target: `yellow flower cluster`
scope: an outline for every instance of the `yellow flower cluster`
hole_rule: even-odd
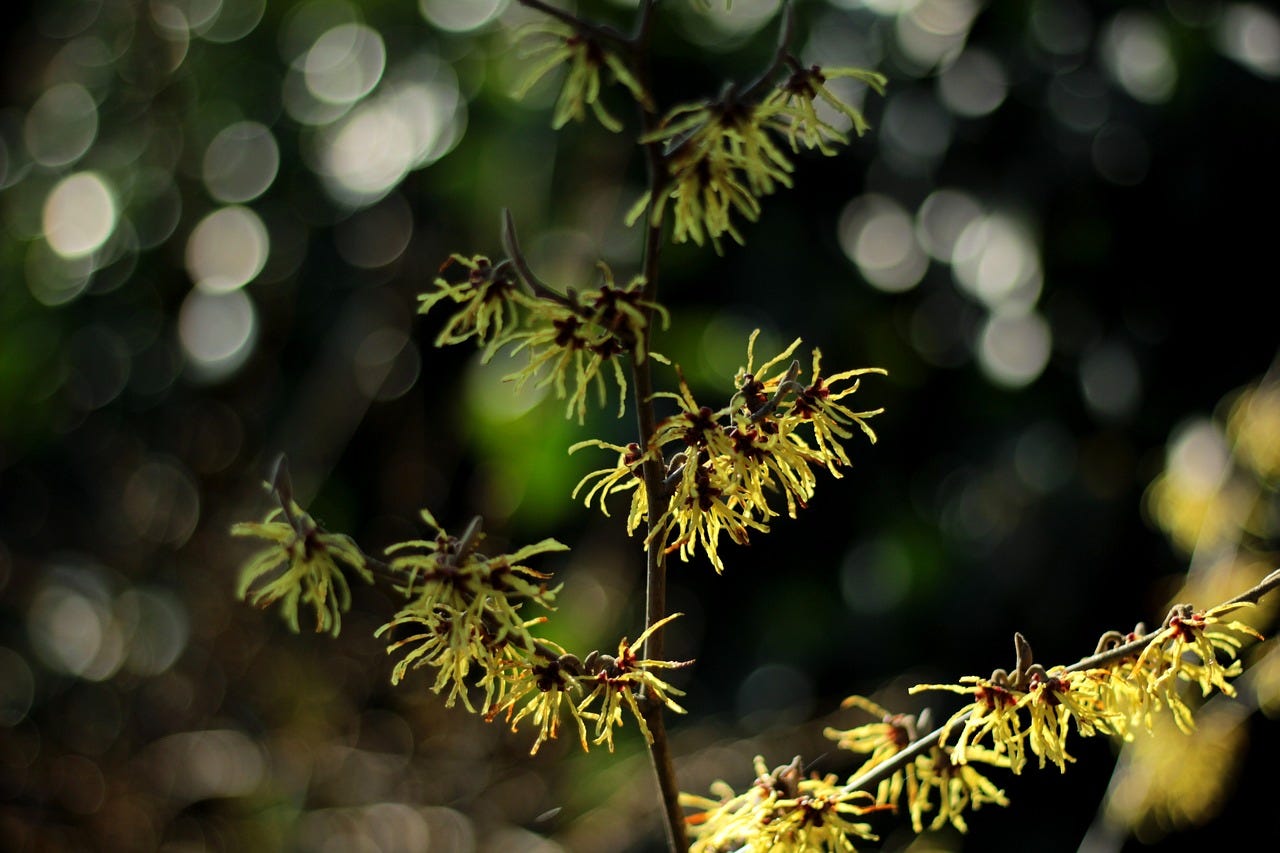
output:
[[[1202,698],[1215,690],[1234,696],[1234,689],[1227,679],[1239,674],[1241,668],[1236,656],[1244,635],[1261,638],[1253,629],[1238,621],[1225,621],[1220,617],[1246,604],[1234,603],[1197,613],[1189,607],[1177,608],[1162,628],[1145,639],[1141,650],[1108,665],[1076,668],[1054,667],[1047,670],[1035,663],[1011,676],[999,670],[989,678],[964,677],[959,684],[919,685],[910,691],[945,690],[973,697],[944,725],[944,742],[956,728],[960,731],[951,749],[955,762],[966,763],[975,747],[988,742],[993,753],[1007,757],[1011,771],[1018,773],[1026,766],[1028,751],[1038,758],[1040,768],[1050,761],[1064,771],[1067,762],[1074,761],[1065,747],[1072,726],[1081,737],[1104,733],[1130,739],[1138,732],[1152,732],[1157,712],[1167,710],[1178,727],[1187,733],[1195,727],[1186,689],[1197,687]]]
[[[281,507],[271,511],[262,522],[237,523],[232,527],[231,534],[265,540],[270,544],[245,564],[240,573],[236,595],[256,606],[265,608],[279,601],[283,618],[295,634],[299,631],[299,609],[308,605],[314,612],[317,631],[338,635],[341,627],[341,613],[349,609],[351,598],[349,585],[340,564],[345,566],[367,583],[373,580],[362,553],[347,536],[322,532],[312,518],[290,500],[290,513],[286,515]]]
[[[717,853],[730,850],[757,853],[783,850],[798,853],[857,852],[853,839],[876,840],[869,824],[857,818],[880,809],[869,793],[848,791],[840,787],[834,775],[804,777],[798,757],[790,764],[769,771],[762,757],[757,756],[754,761],[757,777],[751,788],[739,794],[724,782],[716,782],[711,788],[714,798],[680,794],[680,804],[697,811],[686,819],[692,840],[691,853]]]
[[[882,806],[905,807],[915,831],[938,830],[949,823],[961,832],[967,831],[966,812],[979,809],[986,804],[1006,806],[1008,801],[1002,790],[973,766],[978,763],[1007,769],[1009,758],[980,747],[970,748],[965,764],[957,762],[950,747],[936,745],[918,754],[879,783],[875,801]],[[878,721],[846,730],[828,729],[823,733],[840,748],[869,756],[851,777],[851,781],[896,755],[916,739],[916,720],[910,715],[890,713],[875,703],[861,696],[851,696],[843,702],[843,707],[857,707],[877,717]],[[937,812],[926,823],[926,816],[936,808]]]
[[[736,391],[727,407],[717,410],[699,405],[682,376],[679,392],[654,395],[673,399],[680,411],[659,423],[650,447],[645,452],[637,445],[622,447],[595,440],[579,443],[571,451],[591,445],[619,452],[617,465],[587,474],[574,491],[575,496],[589,483],[585,503],[597,502],[605,510],[605,498],[616,492],[633,491],[627,531],[632,533],[647,516],[648,496],[638,471],[645,458],[661,458],[660,449],[674,444],[679,450],[668,459],[670,493],[666,510],[653,524],[645,545],[677,553],[686,561],[700,549],[720,572],[724,569],[718,550],[721,533],[740,545],[747,543],[749,530],[768,531],[768,520],[780,513],[773,506],[780,491],[791,517],[812,498],[816,482],[814,467],[824,467],[840,478],[839,467],[851,463],[840,441],[851,438],[855,427],[874,443],[876,437],[867,420],[883,410],[855,411],[841,401],[858,390],[861,374],[885,372],[875,367],[822,375],[820,352],[812,351],[812,372],[807,384],[799,381],[800,365],[794,361],[784,373],[776,370],[799,347],[800,339],[760,366],[754,368],[754,348],[758,330],[748,341],[747,365],[735,375]]]
[[[377,630],[375,637],[402,627],[417,632],[392,642],[387,652],[409,650],[393,669],[392,682],[398,684],[412,667],[431,666],[438,670],[433,689],[438,693],[449,687],[447,707],[460,698],[469,711],[476,711],[466,693],[473,668],[483,673],[478,684],[484,689],[486,709],[502,696],[506,682],[500,677],[511,655],[533,652],[536,641],[527,628],[541,620],[526,621],[519,611],[529,601],[551,610],[557,589],[546,586],[549,576],[519,564],[537,554],[568,550],[562,544],[550,538],[507,555],[487,557],[475,553],[482,537],[477,531],[458,539],[443,531],[429,512],[423,509],[423,519],[438,532],[434,539],[402,542],[388,548],[390,570],[407,580],[399,590],[408,600],[392,620]]]
[[[803,147],[834,155],[830,142],[847,143],[846,134],[819,117],[816,104],[820,100],[848,118],[858,136],[869,128],[860,110],[837,97],[825,84],[828,79],[838,77],[858,79],[881,93],[886,79],[877,73],[855,68],[802,68],[796,64],[790,77],[759,102],[742,98],[732,86],[716,102],[679,105],[667,114],[658,130],[641,138],[642,142],[664,145],[669,181],[656,198],[643,197],[627,216],[631,223],[648,207],[652,224],[660,223],[669,202],[674,210],[673,241],[701,244],[708,240],[720,251],[720,238],[727,234],[740,244],[744,241],[732,219],[735,213],[752,222],[759,217],[761,197],[773,193],[778,186],[790,187],[793,164],[773,140],[774,135],[785,138],[794,152]]]
[[[631,709],[647,738],[648,731],[634,694],[642,690],[675,711],[683,711],[671,697],[681,692],[655,675],[653,671],[685,665],[675,662],[639,659],[633,649],[671,618],[655,624],[633,644],[623,638],[616,656],[594,653],[582,661],[554,643],[534,636],[528,629],[546,618],[526,619],[520,611],[528,601],[551,610],[557,590],[546,585],[549,576],[521,564],[529,556],[566,550],[566,546],[550,538],[503,556],[483,556],[476,550],[483,538],[475,526],[461,537],[449,536],[424,509],[423,518],[438,534],[432,539],[400,543],[389,548],[389,570],[404,581],[397,589],[408,600],[391,621],[380,627],[375,636],[401,634],[388,642],[388,653],[405,653],[393,668],[392,683],[399,683],[412,670],[426,666],[437,670],[432,689],[437,693],[448,691],[446,707],[457,703],[490,719],[503,715],[514,731],[526,718],[539,731],[531,752],[557,736],[566,713],[575,722],[583,748],[588,749],[587,722],[595,723],[594,742],[613,748],[613,731],[623,724],[622,708]],[[483,700],[475,705],[469,693],[473,687],[482,692]]]
[[[507,344],[512,356],[527,351],[528,365],[504,378],[520,387],[532,379],[537,387],[552,387],[558,399],[567,399],[566,416],[584,422],[589,391],[594,387],[602,406],[607,400],[606,369],[619,389],[619,417],[625,411],[626,381],[619,357],[629,352],[642,362],[651,355],[663,362],[663,356],[647,351],[649,316],[656,313],[665,324],[669,316],[661,305],[643,299],[644,279],[638,277],[625,287],[616,286],[611,269],[600,263],[602,283],[597,289],[532,296],[519,288],[513,263],[505,261],[495,265],[488,257],[452,255],[451,260],[468,270],[465,280],[453,284],[441,277],[434,282],[435,291],[421,296],[420,314],[447,300],[458,306],[436,339],[437,347],[473,339],[481,346],[485,363]]]

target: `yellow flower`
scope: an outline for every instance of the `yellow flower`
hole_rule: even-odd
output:
[[[447,300],[461,306],[449,320],[436,338],[436,346],[459,343],[471,338],[484,348],[483,360],[488,361],[498,349],[511,340],[516,326],[516,306],[526,299],[519,291],[509,267],[501,264],[495,266],[486,256],[478,255],[470,258],[454,253],[441,271],[455,261],[469,271],[465,280],[451,284],[441,277],[434,280],[435,292],[419,295],[419,313],[426,313],[439,302]]]
[[[558,736],[562,712],[567,710],[577,726],[580,742],[584,751],[589,749],[585,722],[574,697],[582,691],[578,676],[573,672],[576,661],[561,648],[549,641],[541,640],[538,645],[558,653],[554,656],[535,655],[527,659],[513,659],[502,677],[506,691],[500,702],[496,702],[486,714],[491,719],[504,712],[513,732],[517,731],[519,723],[527,717],[538,730],[538,735],[529,753],[535,754],[543,743]]]
[[[838,851],[856,853],[855,840],[876,840],[869,824],[856,818],[879,810],[868,793],[860,791],[850,792],[839,786],[835,776],[803,778],[798,758],[790,764],[768,772],[762,758],[755,758],[756,782],[741,795],[722,782],[711,787],[720,799],[681,794],[681,804],[701,811],[687,818],[693,842],[690,853],[717,853],[728,850],[767,853],[771,851]]]
[[[964,815],[968,810],[976,811],[986,804],[1005,806],[1009,804],[1003,791],[974,767],[974,762],[1002,768],[1009,768],[1009,757],[983,748],[970,745],[964,763],[954,761],[951,749],[936,746],[927,752],[916,757],[910,768],[912,783],[908,792],[908,810],[916,833],[925,831],[924,815],[933,809],[932,799],[935,793],[938,800],[938,811],[926,828],[936,831],[949,823],[961,832],[967,832],[968,827]]]
[[[267,607],[282,600],[281,614],[292,631],[299,632],[299,608],[307,604],[314,610],[317,631],[329,631],[334,637],[340,633],[341,614],[351,607],[349,585],[339,564],[343,564],[366,582],[373,582],[363,554],[348,536],[322,532],[312,518],[291,500],[290,519],[282,521],[283,510],[278,508],[270,512],[262,523],[249,522],[235,524],[231,530],[232,535],[253,537],[266,540],[270,545],[251,559],[241,570],[236,595],[256,606]],[[250,593],[250,588],[261,581],[260,585]]]
[[[750,516],[728,474],[728,466],[724,457],[712,457],[701,463],[696,462],[700,451],[694,451],[691,461],[686,461],[667,509],[653,526],[646,541],[646,548],[658,547],[668,553],[678,550],[681,560],[687,562],[697,548],[701,548],[718,572],[722,573],[725,567],[718,553],[719,534],[726,533],[736,544],[748,544],[748,528],[767,532],[768,526]]]
[[[585,420],[587,391],[594,385],[603,406],[607,399],[604,364],[610,365],[614,381],[619,390],[619,418],[625,413],[627,383],[620,361],[622,355],[631,351],[640,362],[651,356],[665,363],[666,358],[647,349],[649,314],[656,313],[666,322],[667,312],[661,305],[642,299],[644,280],[636,277],[626,288],[615,287],[609,267],[600,263],[603,280],[602,287],[558,299],[546,297],[527,301],[529,316],[526,328],[507,337],[508,341],[517,342],[510,355],[529,350],[529,364],[504,378],[520,386],[538,376],[535,387],[552,386],[558,399],[567,399],[566,417],[576,416],[579,424]],[[567,391],[570,379],[573,384],[572,392]]]
[[[791,186],[789,174],[793,168],[787,157],[769,138],[759,105],[740,102],[730,92],[719,102],[682,105],[669,112],[659,130],[642,138],[643,143],[664,143],[670,181],[653,202],[650,222],[660,223],[668,200],[675,200],[673,240],[679,243],[691,239],[700,246],[707,237],[720,252],[719,238],[727,233],[741,244],[743,238],[731,222],[733,210],[754,222],[760,210],[758,197],[772,193],[778,185]],[[634,221],[650,200],[647,196],[632,211],[627,221]]]
[[[1243,644],[1242,635],[1263,639],[1258,632],[1238,620],[1224,621],[1221,616],[1252,603],[1237,603],[1218,606],[1202,613],[1187,607],[1180,607],[1141,653],[1129,674],[1148,694],[1164,702],[1174,716],[1176,724],[1186,733],[1195,729],[1191,710],[1179,694],[1180,684],[1189,683],[1199,686],[1202,696],[1208,696],[1215,688],[1229,696],[1235,696],[1235,688],[1226,680],[1241,673],[1241,662],[1235,657]],[[1217,659],[1219,651],[1232,662],[1225,666]]]
[[[540,300],[532,312],[531,327],[512,336],[519,341],[510,354],[514,356],[526,348],[529,352],[529,362],[525,367],[505,377],[519,388],[531,379],[538,377],[534,387],[552,387],[558,399],[567,399],[566,417],[576,416],[579,423],[584,423],[588,390],[594,385],[602,405],[606,402],[607,394],[602,369],[606,362],[611,366],[614,380],[619,389],[619,418],[624,413],[627,383],[618,358],[622,351],[615,338],[593,334],[590,326],[569,308],[547,300]],[[572,394],[566,389],[569,380],[574,384]]]
[[[882,95],[887,81],[883,75],[867,70],[852,67],[822,68],[816,65],[805,68],[796,63],[790,77],[765,99],[763,106],[770,126],[779,128],[787,137],[793,150],[798,150],[798,142],[803,142],[809,149],[817,149],[828,156],[837,153],[827,143],[832,141],[843,144],[848,141],[844,134],[818,116],[816,102],[821,100],[849,119],[856,134],[861,137],[870,127],[860,110],[843,101],[826,87],[827,80],[837,78],[851,78],[863,82]]]
[[[643,363],[649,355],[647,341],[651,314],[657,314],[661,319],[664,330],[669,324],[669,313],[661,304],[643,299],[645,279],[638,275],[625,287],[618,287],[615,283],[612,271],[607,264],[600,262],[596,265],[601,272],[602,284],[598,289],[584,291],[576,295],[577,304],[583,307],[583,313],[588,321],[600,329],[600,336],[612,336],[623,350],[635,353],[638,362]],[[666,364],[666,359],[655,354],[658,359]]]
[[[634,442],[624,446],[616,445],[597,439],[590,439],[573,444],[567,452],[572,453],[585,447],[592,446],[617,451],[619,455],[617,463],[614,467],[593,471],[584,476],[574,488],[571,497],[576,498],[581,490],[589,481],[596,480],[584,496],[584,504],[589,507],[594,499],[605,516],[609,515],[605,499],[611,494],[632,490],[631,508],[627,520],[627,532],[631,535],[647,514],[647,494],[641,468],[648,454],[642,452],[639,444]]]
[[[1055,667],[1047,671],[1034,664],[1029,670],[1027,692],[1021,703],[1028,711],[1030,719],[1028,728],[1030,749],[1038,756],[1040,769],[1050,760],[1057,765],[1061,772],[1065,772],[1065,762],[1076,760],[1066,752],[1066,741],[1071,720],[1076,720],[1077,730],[1081,736],[1092,736],[1100,726],[1107,731],[1107,719],[1115,714],[1098,703],[1098,693],[1091,691],[1095,683],[1083,672],[1066,672],[1064,667]]]
[[[531,70],[515,94],[520,99],[550,71],[564,63],[569,68],[554,111],[553,127],[559,129],[571,120],[583,122],[588,105],[602,125],[614,133],[620,131],[623,125],[603,108],[599,100],[602,70],[607,69],[612,72],[614,79],[628,90],[640,105],[652,109],[651,99],[620,57],[603,47],[596,38],[581,33],[568,26],[555,23],[526,26],[521,37],[550,36],[527,52],[526,57],[541,57],[541,61]]]
[[[915,720],[910,715],[892,714],[870,700],[860,696],[849,696],[841,704],[842,708],[856,707],[876,717],[878,721],[846,730],[840,730],[829,727],[824,730],[824,736],[835,741],[839,748],[870,756],[859,768],[855,776],[861,775],[905,749],[915,737]],[[881,804],[896,803],[908,780],[907,775],[911,772],[911,763],[904,768],[896,771],[878,785],[876,801]]]
[[[485,692],[484,710],[490,708],[501,687],[499,676],[508,661],[512,646],[510,637],[503,641],[497,639],[497,631],[484,618],[477,620],[469,612],[457,613],[446,605],[438,605],[429,611],[413,608],[400,611],[397,616],[376,631],[375,636],[406,627],[419,631],[390,643],[387,648],[388,655],[408,648],[404,657],[394,665],[391,682],[398,685],[410,670],[429,665],[438,671],[431,689],[438,694],[448,687],[446,707],[452,707],[459,698],[469,712],[477,712],[468,695],[473,669],[482,673],[479,684]],[[540,622],[540,618],[523,623],[524,629]]]
[[[985,679],[974,675],[960,678],[960,684],[916,685],[908,691],[912,694],[926,690],[939,690],[973,695],[974,699],[954,714],[944,726],[942,742],[946,741],[956,726],[961,726],[960,735],[954,745],[952,754],[957,762],[964,764],[968,747],[990,737],[992,751],[1009,757],[1011,769],[1017,774],[1026,763],[1024,743],[1026,735],[1021,717],[1018,712],[1026,695],[995,679]]]
[[[653,742],[653,737],[636,700],[637,693],[645,693],[679,714],[686,712],[672,697],[684,693],[657,676],[653,670],[681,668],[693,663],[638,658],[634,650],[642,646],[651,634],[682,614],[674,613],[651,625],[633,643],[624,638],[619,642],[617,656],[591,655],[582,663],[587,673],[594,673],[594,686],[577,707],[579,715],[596,719],[594,744],[607,744],[610,752],[614,751],[613,731],[623,723],[622,711],[624,706],[632,712],[648,744]],[[598,711],[589,711],[598,699],[603,707]],[[581,680],[586,685],[593,684],[589,677]]]
[[[838,401],[858,391],[861,379],[855,378],[867,374],[888,374],[885,370],[878,368],[864,368],[845,371],[823,378],[820,372],[821,352],[815,347],[812,357],[812,375],[809,385],[797,395],[793,403],[779,419],[785,423],[795,418],[809,422],[812,426],[817,452],[833,476],[840,478],[837,465],[851,465],[850,461],[839,440],[851,438],[853,433],[846,426],[856,425],[873,445],[878,438],[866,420],[883,412],[883,408],[864,411],[854,411]],[[833,388],[834,384],[853,378],[853,383],[838,391]],[[789,432],[795,441],[800,442],[798,434]]]

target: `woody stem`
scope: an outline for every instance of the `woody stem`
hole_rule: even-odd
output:
[[[674,853],[683,853],[689,846],[679,799],[679,788],[674,771],[671,748],[665,727],[663,703],[653,696],[645,696],[641,706],[652,739],[649,747],[652,764],[658,783],[666,823],[668,847]],[[660,449],[651,447],[657,424],[652,398],[654,390],[650,359],[632,358],[632,372],[640,446],[655,451],[646,455],[642,470],[647,499],[647,533],[652,531],[665,510],[664,466]],[[649,207],[646,211],[642,268],[645,283],[643,300],[650,305],[656,303],[663,223],[654,220],[653,212],[666,170],[660,144],[651,141],[645,145]],[[665,556],[659,542],[650,542],[647,551],[645,632],[667,616]],[[655,0],[643,0],[633,41],[635,63],[641,86],[651,92],[647,57]],[[653,660],[663,660],[663,629],[648,633],[641,656]],[[651,135],[656,125],[656,114],[639,109],[643,136]],[[644,352],[650,352],[653,311],[650,307],[644,331]]]

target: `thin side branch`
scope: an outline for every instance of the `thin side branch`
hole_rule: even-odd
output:
[[[632,47],[633,42],[628,36],[610,27],[598,25],[579,17],[574,14],[550,5],[542,0],[517,0],[521,5],[545,14],[574,28],[580,33],[611,42],[627,48]]]

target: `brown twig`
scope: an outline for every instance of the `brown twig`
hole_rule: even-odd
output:
[[[647,532],[651,532],[665,510],[664,466],[660,448],[650,447],[658,425],[653,405],[652,360],[632,357],[632,373],[640,446],[654,450],[646,458],[641,469],[647,497]],[[665,728],[664,705],[654,697],[644,696],[642,708],[652,738],[649,748],[652,764],[659,787],[666,825],[668,846],[673,853],[681,853],[689,848],[682,809],[679,804],[679,786],[675,775],[670,742]],[[643,300],[650,305],[656,304],[662,239],[662,220],[655,221],[653,215],[661,184],[665,181],[666,165],[660,145],[656,141],[644,144],[649,204],[644,216],[645,227],[642,266],[644,281]],[[666,617],[666,557],[660,547],[652,546],[646,550],[646,630]],[[638,78],[645,91],[651,91],[648,63],[648,49],[656,0],[643,0],[640,9],[631,49]],[[659,629],[647,637],[642,654],[645,659],[663,660],[663,630]],[[656,112],[639,107],[643,139],[656,129]],[[644,330],[646,352],[650,351],[653,309],[649,307]]]
[[[547,15],[572,27],[580,33],[616,43],[624,47],[632,47],[632,41],[628,36],[610,27],[595,24],[564,10],[550,5],[542,0],[517,0],[521,5]]]
[[[844,787],[844,791],[866,790],[901,769],[918,755],[936,745],[944,734],[968,718],[971,712],[949,720],[884,761],[851,780]],[[1137,654],[1147,647],[1160,632],[1154,630],[1127,643],[1080,660],[1064,669],[1067,673],[1106,666]],[[1255,603],[1280,586],[1280,568],[1269,574],[1255,586],[1218,605],[1222,607],[1244,603]]]

